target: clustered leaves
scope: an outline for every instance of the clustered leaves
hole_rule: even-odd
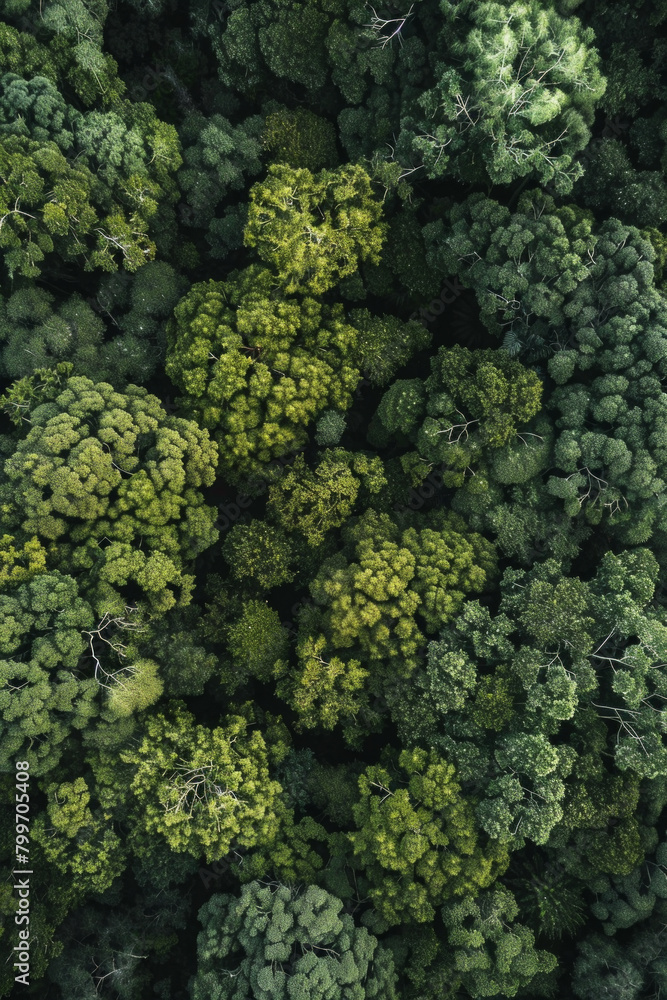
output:
[[[5,0],[0,18],[0,526],[0,769],[2,780],[0,935],[17,959],[0,965],[0,997],[20,988],[58,1000],[433,1000],[492,997],[646,1000],[666,993],[667,634],[666,605],[667,373],[666,0],[456,0],[374,3],[346,0]],[[14,884],[30,865],[30,918]]]

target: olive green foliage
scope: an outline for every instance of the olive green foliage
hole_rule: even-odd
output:
[[[372,316],[367,309],[357,309],[350,312],[350,320],[359,332],[358,348],[359,364],[373,385],[382,386],[387,385],[400,369],[413,355],[429,346],[431,342],[431,334],[418,322],[411,320],[405,323],[392,316]]]
[[[254,676],[261,680],[269,680],[278,661],[287,654],[287,630],[281,625],[277,612],[266,603],[258,600],[250,600],[243,603],[243,608],[227,627],[226,631],[234,678],[236,683],[248,676]]]
[[[8,274],[34,277],[40,274],[42,263],[53,251],[66,261],[75,261],[86,270],[116,271],[121,266],[132,273],[155,256],[156,246],[151,229],[160,199],[167,206],[178,198],[173,175],[181,163],[176,129],[158,120],[151,105],[120,102],[114,111],[90,111],[71,120],[71,133],[61,126],[63,97],[41,77],[43,94],[10,75],[8,101],[14,100],[4,115],[16,113],[24,124],[20,130],[9,123],[14,132],[3,139],[0,160],[5,181],[0,209],[3,222],[0,238]],[[74,155],[70,161],[62,152],[71,148]]]
[[[13,543],[18,540],[13,536],[5,534],[0,537],[0,588],[4,591],[24,582],[45,571],[47,553],[45,548],[35,535],[18,547]]]
[[[265,119],[262,143],[272,160],[296,168],[306,169],[312,172],[337,166],[338,160],[336,145],[336,133],[334,127],[328,122],[304,108],[292,110],[283,107],[269,113]]]
[[[362,865],[369,879],[371,900],[387,926],[407,920],[422,922],[432,920],[435,907],[449,898],[476,893],[493,882],[507,864],[504,850],[492,842],[485,847],[476,827],[471,806],[462,796],[454,767],[434,752],[404,750],[400,754],[395,776],[381,766],[368,767],[359,779],[360,800],[353,810],[357,830],[348,835],[357,862]]]
[[[212,861],[227,854],[233,844],[247,846],[272,840],[277,823],[276,802],[281,787],[269,778],[267,747],[260,731],[248,729],[247,720],[240,716],[230,716],[222,726],[212,729],[197,725],[181,703],[175,703],[168,715],[159,713],[146,721],[143,737],[132,749],[121,753],[121,760],[134,770],[130,786],[134,819],[143,834],[163,838],[173,851],[184,852]]]
[[[370,672],[362,666],[359,660],[346,660],[327,652],[325,636],[319,635],[316,639],[308,635],[297,647],[298,669],[288,671],[286,661],[275,663],[275,674],[280,679],[275,692],[297,713],[298,719],[295,723],[296,730],[320,727],[331,731],[338,723],[348,723],[367,707],[367,695],[364,684]],[[353,730],[349,736],[354,739]]]
[[[156,398],[143,387],[128,386],[124,394],[116,392],[110,384],[60,373],[60,367],[50,386],[39,383],[48,370],[17,382],[2,399],[6,409],[25,428],[13,455],[5,462],[3,487],[8,523],[52,544],[51,564],[74,574],[84,574],[86,592],[97,614],[123,615],[128,587],[137,588],[145,607],[158,612],[189,599],[193,578],[186,571],[194,557],[215,541],[215,510],[206,505],[198,488],[212,484],[218,451],[205,430],[184,419],[167,416]]]
[[[223,542],[222,551],[224,557],[230,566],[235,579],[247,585],[257,587],[261,592],[291,581],[295,575],[291,565],[293,561],[293,549],[284,533],[280,529],[254,519],[250,524],[238,524],[231,529]]]
[[[381,203],[374,197],[369,176],[361,166],[351,164],[314,174],[306,168],[293,168],[284,163],[269,166],[267,179],[251,187],[248,222],[244,239],[245,245],[256,249],[261,259],[271,267],[285,292],[289,294],[301,289],[306,293],[319,295],[334,287],[342,278],[355,274],[361,261],[378,262],[386,232]]]
[[[284,531],[294,531],[303,536],[309,545],[316,546],[322,542],[328,532],[341,526],[353,511],[361,485],[367,497],[371,498],[387,485],[381,460],[358,452],[347,452],[342,449],[325,450],[314,471],[307,469],[303,455],[299,455],[281,478],[269,488],[268,513]]]
[[[380,676],[408,675],[417,663],[416,653],[425,638],[420,628],[432,633],[459,609],[466,594],[482,590],[495,573],[495,554],[491,545],[479,535],[464,533],[462,522],[452,515],[433,516],[430,527],[401,529],[388,515],[368,511],[348,532],[348,556],[336,555],[326,561],[311,584],[311,594],[322,609],[321,628],[336,648],[349,649],[367,659]]]
[[[16,977],[25,957],[0,963],[0,997],[25,993],[60,1000],[434,1000],[516,997],[534,1000],[654,1000],[667,994],[667,507],[667,222],[666,0],[156,0],[5,0],[0,6],[0,766],[0,931],[7,956],[29,950],[30,977]],[[30,878],[29,925],[20,925],[22,878]]]
[[[328,407],[347,409],[360,376],[354,362],[358,332],[345,319],[341,305],[324,305],[312,298],[284,298],[273,295],[274,282],[269,272],[254,265],[242,272],[235,272],[224,282],[197,283],[178,305],[168,330],[167,374],[183,393],[187,412],[197,417],[201,424],[212,431],[220,445],[220,465],[233,477],[259,470],[264,464],[307,443],[307,425]]]
[[[46,815],[41,813],[31,830],[40,853],[66,877],[69,884],[69,895],[82,900],[89,892],[103,892],[125,868],[126,858],[121,840],[115,832],[107,827],[99,808],[93,812],[90,807],[90,792],[85,780],[80,778],[71,783],[53,783],[47,786],[48,805]]]
[[[99,712],[99,687],[90,668],[81,671],[79,666],[87,644],[84,632],[92,630],[96,623],[91,605],[80,596],[74,579],[57,571],[38,573],[11,591],[0,595],[0,675],[1,749],[2,767],[7,768],[15,758],[28,760],[35,777],[48,771],[56,765],[65,749],[67,739],[73,731],[83,729]]]
[[[120,205],[101,218],[98,209],[102,200],[99,183],[87,167],[70,165],[56,145],[10,135],[3,142],[0,151],[0,167],[5,178],[0,209],[3,226],[0,235],[8,275],[37,276],[46,255],[54,251],[65,260],[80,260],[86,270],[115,270],[121,261],[126,269],[133,271],[155,256],[155,246],[148,236],[146,222],[137,216],[128,218]]]
[[[466,471],[476,465],[488,449],[497,449],[514,442],[518,435],[525,442],[518,429],[539,411],[543,385],[536,374],[502,351],[472,351],[458,346],[450,349],[441,348],[431,361],[431,375],[422,386],[415,381],[396,380],[383,398],[378,408],[373,438],[380,443],[397,432],[416,445],[420,455],[430,463],[442,463],[447,468],[443,478],[447,485],[462,486]]]

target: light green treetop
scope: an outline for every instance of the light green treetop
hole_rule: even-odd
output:
[[[382,220],[382,204],[374,198],[370,178],[360,165],[350,164],[313,174],[307,168],[292,168],[285,164],[274,164],[269,167],[267,179],[251,187],[249,217],[244,239],[245,245],[256,248],[258,254],[274,271],[285,292],[290,294],[298,290],[318,296],[333,287],[342,279],[357,272],[359,261],[378,262],[387,227]]]
[[[342,305],[327,306],[312,298],[277,297],[274,280],[269,272],[254,265],[241,272],[234,272],[224,283],[211,281],[195,285],[177,307],[168,331],[167,374],[184,393],[183,401],[203,426],[213,431],[220,445],[222,467],[237,478],[260,469],[265,463],[307,443],[307,425],[329,407],[345,410],[352,402],[352,392],[361,377],[356,365],[357,330],[345,321]]]
[[[179,590],[187,603],[192,578],[184,572],[196,555],[215,541],[215,510],[205,505],[199,489],[213,483],[218,450],[205,431],[183,418],[167,417],[158,400],[144,388],[130,385],[123,394],[115,391],[109,384],[67,374],[66,364],[53,372],[42,371],[13,385],[3,399],[6,409],[27,431],[5,463],[2,489],[8,508],[8,522],[53,544],[51,557],[63,571],[86,574],[86,591],[99,614],[122,611],[126,600],[120,596],[131,581],[140,588],[142,599],[155,611],[165,610],[175,602]]]

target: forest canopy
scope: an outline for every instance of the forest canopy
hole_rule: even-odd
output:
[[[0,9],[0,779],[1,795],[0,995],[57,1000],[657,1000],[667,989],[667,2],[654,0],[3,0]]]

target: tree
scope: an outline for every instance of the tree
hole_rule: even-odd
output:
[[[538,189],[521,193],[514,211],[480,193],[472,194],[463,202],[452,206],[447,226],[441,219],[428,224],[424,230],[428,261],[432,266],[458,275],[463,284],[474,289],[480,308],[480,318],[492,334],[504,336],[503,344],[513,355],[522,352],[529,362],[545,357],[568,343],[570,310],[564,310],[569,297],[588,276],[596,240],[592,232],[593,220],[591,213],[569,206],[557,208],[552,197]]]
[[[40,368],[53,367],[60,361],[72,361],[74,373],[100,381],[108,381],[121,390],[129,382],[143,384],[153,375],[165,352],[165,322],[183,291],[182,280],[170,265],[155,260],[141,268],[133,278],[127,273],[115,274],[103,279],[95,297],[85,301],[76,292],[57,304],[54,295],[37,285],[26,284],[0,303],[0,341],[4,341],[0,365],[6,375],[14,379],[31,374]]]
[[[631,0],[605,10],[590,11],[589,22],[595,33],[597,46],[603,59],[607,84],[603,102],[604,113],[611,118],[617,116],[633,119],[641,112],[641,108],[656,97],[661,98],[664,93],[664,82],[660,71],[661,47],[658,28],[665,21],[665,8],[661,0]]]
[[[50,3],[47,18],[44,11],[32,15],[32,30],[18,30],[3,22],[0,33],[0,48],[3,71],[33,77],[37,75],[47,77],[61,90],[70,89],[87,109],[97,103],[106,109],[120,101],[126,86],[119,78],[117,64],[110,54],[102,51],[102,26],[107,13],[106,3],[99,5],[94,13],[79,2],[67,4],[67,12],[63,3]]]
[[[531,362],[548,356],[548,373],[559,386],[545,402],[559,432],[555,440],[553,465],[562,473],[549,478],[547,492],[561,500],[567,516],[592,524],[604,523],[626,544],[643,544],[651,537],[664,484],[662,437],[665,403],[660,381],[665,363],[667,312],[664,296],[655,288],[654,249],[638,230],[609,218],[593,231],[589,219],[571,207],[555,210],[552,200],[533,191],[520,199],[515,230],[509,210],[487,203],[483,196],[473,196],[463,214],[470,213],[470,223],[459,217],[442,258],[455,267],[455,256],[469,260],[468,275],[479,296],[484,321],[494,333],[505,331],[504,347]],[[549,233],[553,251],[545,252],[536,241],[535,225]],[[578,380],[577,372],[586,372],[586,385]]]
[[[336,132],[332,124],[306,108],[289,109],[284,106],[278,106],[266,116],[262,138],[262,144],[274,162],[284,163],[293,168],[304,168],[314,172],[324,168],[332,168],[338,165],[338,155],[336,147]]]
[[[573,992],[582,1000],[589,1000],[604,995],[616,1000],[638,1000],[643,995],[652,995],[647,991],[653,988],[653,995],[658,995],[665,988],[666,978],[664,956],[664,931],[650,928],[636,932],[630,940],[621,946],[616,940],[593,934],[579,944],[572,982]]]
[[[150,217],[157,208],[156,198],[166,203],[173,203],[179,198],[175,175],[182,162],[179,138],[174,126],[158,120],[152,104],[124,101],[116,103],[113,111],[90,111],[76,120],[75,133],[76,147],[88,166],[119,199],[126,199],[139,216]]]
[[[431,342],[431,335],[418,321],[410,320],[406,323],[391,315],[375,316],[365,309],[357,309],[350,312],[350,321],[359,333],[358,348],[359,366],[366,374],[372,384],[378,386],[387,385],[394,377],[397,371],[407,363],[413,355],[428,347]]]
[[[365,927],[357,928],[350,913],[341,913],[343,902],[316,885],[295,888],[277,883],[252,882],[242,887],[240,898],[216,893],[198,912],[203,928],[198,937],[198,968],[191,985],[193,1000],[238,1000],[251,994],[279,1000],[289,997],[322,1000],[335,996],[341,1000],[361,1000],[379,997],[395,1000],[395,972],[390,954]]]
[[[190,224],[206,229],[215,216],[216,209],[225,199],[228,192],[245,188],[248,177],[255,177],[261,170],[262,137],[264,126],[263,118],[255,114],[236,126],[220,114],[205,116],[200,111],[193,111],[185,120],[179,134],[184,145],[182,166],[178,174],[178,182],[192,211]]]
[[[471,805],[462,795],[454,767],[433,751],[405,750],[400,753],[394,775],[382,766],[368,766],[359,779],[360,800],[353,809],[357,829],[348,835],[356,861],[363,869],[371,884],[370,897],[385,927],[406,921],[427,922],[433,919],[436,907],[449,898],[476,893],[493,882],[507,865],[505,851],[492,841],[483,847],[477,830]]]
[[[667,187],[660,171],[635,170],[624,147],[616,138],[603,138],[587,158],[585,175],[577,182],[574,195],[588,207],[612,215],[629,224],[643,226],[658,226],[667,219]]]
[[[219,659],[211,650],[200,606],[194,603],[185,607],[175,607],[163,616],[147,622],[129,636],[126,656],[159,664],[159,677],[164,686],[166,697],[198,696],[204,694],[204,687],[219,667]]]
[[[401,739],[413,745],[434,747],[455,765],[476,799],[475,814],[489,836],[521,848],[527,839],[539,844],[553,843],[558,833],[562,851],[569,835],[579,842],[572,855],[597,860],[618,874],[627,874],[636,863],[640,844],[632,797],[639,778],[657,775],[663,763],[657,691],[663,692],[662,627],[647,607],[658,567],[647,549],[618,555],[607,553],[591,583],[563,575],[557,563],[548,559],[527,571],[505,570],[497,616],[476,602],[469,602],[429,646],[426,664],[414,671],[409,688],[404,683],[389,700]],[[624,821],[609,836],[605,831],[611,814]],[[610,775],[605,755],[614,759],[615,769]]]
[[[356,273],[360,260],[377,263],[386,233],[386,224],[381,221],[382,205],[374,199],[369,176],[361,166],[351,164],[313,174],[305,168],[293,168],[285,164],[271,164],[265,181],[255,184],[250,191],[250,208],[244,240],[245,245],[256,249],[259,257],[271,267],[285,293],[291,294],[298,290],[310,295],[319,295],[334,287],[343,278]]]
[[[341,413],[335,410],[325,410],[317,421],[316,427],[315,440],[320,447],[332,447],[338,444],[347,426],[345,416]]]
[[[450,171],[467,181],[472,175],[483,181],[485,173],[492,183],[508,184],[518,178],[533,176],[553,183],[558,192],[568,192],[583,169],[573,163],[575,155],[586,146],[597,103],[603,95],[606,81],[601,73],[592,28],[583,28],[577,17],[564,17],[535,3],[465,3],[449,10],[438,40],[442,48],[436,72],[436,85],[415,96],[403,113],[397,151],[405,157],[418,156],[431,179]]]
[[[225,85],[249,97],[255,97],[260,86],[269,94],[287,80],[309,91],[318,91],[326,82],[329,70],[325,42],[333,14],[345,16],[347,5],[339,0],[328,0],[314,5],[301,2],[276,3],[270,0],[260,4],[240,2],[225,20],[224,27],[215,21],[208,23],[208,7],[202,13],[199,30],[209,35],[218,64],[218,75]]]
[[[46,814],[38,815],[32,828],[32,835],[38,850],[67,880],[71,902],[80,902],[91,892],[104,892],[123,871],[126,865],[126,854],[119,836],[108,827],[99,807],[93,812],[90,807],[91,796],[88,784],[82,776],[73,782],[51,783],[45,789],[48,799]]]
[[[108,329],[120,331],[117,335],[107,339],[100,351],[100,361],[109,373],[108,379],[115,387],[123,388],[126,383],[144,384],[163,366],[166,353],[166,324],[187,286],[185,279],[168,263],[156,260],[148,263],[134,275],[118,272],[102,278],[92,306],[100,312],[108,322]],[[100,367],[96,375],[100,379]]]
[[[353,400],[351,394],[360,379],[355,356],[357,332],[345,319],[341,305],[327,306],[309,297],[301,299],[276,297],[273,292],[274,281],[269,272],[254,265],[244,271],[234,273],[224,282],[197,283],[178,305],[168,327],[167,374],[184,394],[184,405],[220,442],[221,466],[231,477],[243,478],[274,459],[306,444],[308,424],[327,408],[347,409]]]
[[[283,531],[293,531],[303,536],[311,547],[322,543],[329,532],[345,523],[354,508],[361,488],[369,500],[387,484],[381,460],[359,452],[349,452],[339,448],[325,451],[313,472],[306,467],[304,456],[300,454],[277,482],[270,486],[267,512]]]
[[[249,525],[241,524],[233,526],[223,542],[222,553],[236,579],[264,591],[291,581],[295,576],[292,566],[294,556],[292,546],[282,530],[266,523],[255,519]]]
[[[364,684],[370,672],[363,668],[358,660],[344,660],[327,652],[325,636],[320,635],[315,639],[310,635],[296,647],[300,667],[296,670],[289,670],[287,662],[283,659],[274,665],[274,671],[279,680],[276,690],[277,695],[286,701],[298,715],[297,730],[320,727],[331,731],[339,722],[348,723],[367,707],[368,699]]]
[[[67,103],[51,79],[45,76],[34,76],[29,80],[15,73],[5,73],[0,80],[1,95],[0,100],[0,134],[22,135],[40,141],[53,141],[66,154],[74,145],[74,130],[76,119],[80,116],[72,106]]]
[[[280,793],[280,785],[269,777],[269,760],[266,743],[258,730],[248,731],[248,721],[241,716],[229,716],[219,728],[211,729],[198,725],[182,703],[174,702],[167,711],[147,718],[141,739],[135,747],[121,752],[120,759],[133,769],[130,787],[135,834],[139,841],[156,836],[165,839],[172,851],[187,852],[198,858],[203,853],[209,862],[226,855],[235,843],[246,847],[274,840],[277,827],[276,800]]]
[[[556,859],[551,865],[540,856],[526,861],[521,867],[522,877],[510,880],[520,912],[539,933],[551,941],[558,941],[564,936],[573,936],[586,921],[582,890],[582,885],[567,875]]]
[[[426,391],[422,379],[396,379],[383,396],[369,428],[368,438],[371,444],[382,446],[388,444],[392,437],[407,445],[417,430],[424,411]]]
[[[577,315],[574,346],[563,353],[568,365],[563,369],[558,353],[549,363],[550,372],[560,385],[549,402],[558,415],[557,426],[562,430],[554,449],[555,464],[564,474],[549,480],[549,490],[565,502],[566,510],[572,514],[578,506],[594,524],[603,516],[626,544],[641,544],[649,538],[656,515],[656,496],[663,490],[665,473],[661,441],[665,398],[660,386],[666,353],[667,309],[664,298],[654,287],[653,248],[635,229],[611,219],[600,227],[590,279],[580,284],[573,295],[571,311]],[[575,369],[586,370],[592,394],[587,398],[581,387],[565,384]]]
[[[105,328],[102,320],[79,295],[74,295],[54,309],[54,295],[37,286],[28,285],[13,293],[6,301],[0,302],[0,341],[4,342],[2,352],[2,367],[10,379],[18,379],[46,367],[53,367],[60,361],[71,361],[77,374],[93,377],[97,374],[101,379],[108,376],[108,370],[100,370],[100,356]]]
[[[364,276],[370,293],[390,298],[396,295],[396,282],[421,304],[441,294],[442,278],[439,270],[429,264],[426,254],[425,235],[428,231],[428,225],[423,228],[418,219],[416,210],[405,204],[388,219],[389,231],[379,265],[364,265]],[[398,190],[408,181],[403,180],[398,183]],[[379,180],[374,173],[374,179]]]
[[[424,638],[416,621],[419,614],[428,632],[434,632],[456,612],[467,593],[480,591],[495,572],[495,558],[492,547],[478,535],[464,533],[462,523],[454,516],[446,514],[432,516],[431,525],[418,529],[411,527],[401,530],[388,515],[368,511],[348,532],[348,556],[340,553],[327,560],[310,586],[313,597],[322,610],[322,630],[336,648],[353,650],[387,681],[398,676],[407,677],[417,665],[416,653]]]
[[[658,898],[665,900],[667,889],[667,882],[664,862],[667,858],[664,841],[658,847],[657,860],[646,860],[628,875],[609,878],[604,876],[595,882],[596,900],[591,906],[591,911],[596,918],[602,922],[605,933],[611,937],[621,929],[625,929],[648,919],[654,911]]]
[[[288,653],[288,631],[281,623],[278,613],[265,602],[257,600],[243,601],[240,610],[226,626],[225,633],[231,660],[231,674],[230,687],[234,687],[251,675],[264,682],[271,680],[278,665]]]
[[[48,979],[66,995],[93,998],[111,989],[120,1000],[136,1000],[162,976],[165,961],[180,931],[186,926],[188,914],[187,881],[196,876],[197,864],[192,858],[154,849],[147,859],[135,860],[126,878],[133,891],[133,900],[119,907],[122,889],[118,884],[74,910],[60,929],[61,953],[49,966]]]
[[[472,997],[498,996],[514,997],[520,989],[526,988],[537,975],[550,972],[557,967],[557,957],[546,951],[536,949],[534,935],[528,927],[515,921],[520,911],[515,899],[509,891],[501,886],[496,886],[483,892],[475,899],[470,898],[447,904],[442,909],[442,917],[445,924],[454,967],[461,977],[464,986]]]
[[[100,712],[98,683],[89,671],[81,671],[78,666],[86,648],[84,632],[93,628],[95,618],[89,603],[80,596],[74,579],[57,571],[39,573],[0,597],[0,715],[2,719],[0,746],[2,767],[8,768],[15,759],[28,760],[32,774],[37,777],[53,769],[67,750],[68,740],[74,731],[83,729]]]
[[[44,75],[29,81],[10,73],[5,75],[7,90],[0,112],[0,129],[8,134],[4,146],[5,206],[2,239],[8,249],[8,271],[35,277],[45,253],[55,250],[66,259],[84,261],[86,269],[116,270],[120,251],[125,270],[134,271],[155,255],[154,235],[162,246],[169,242],[169,207],[179,196],[173,175],[181,164],[179,139],[174,127],[158,120],[152,106],[116,99],[113,110],[80,112],[67,105],[52,80]],[[69,3],[68,12],[83,5]]]
[[[3,226],[0,235],[0,245],[6,249],[5,259],[8,275],[37,276],[40,272],[39,264],[54,250],[65,260],[83,259],[85,271],[94,269],[115,270],[118,266],[118,254],[126,270],[133,271],[155,256],[155,246],[148,236],[146,221],[134,212],[127,216],[121,206],[115,204],[101,220],[97,211],[105,199],[99,183],[87,167],[70,165],[54,143],[43,143],[17,136],[7,136],[0,151],[0,168],[5,179],[0,209]]]
[[[446,485],[462,486],[466,472],[490,449],[500,448],[513,442],[519,434],[518,426],[528,421],[539,411],[543,385],[536,374],[502,351],[473,351],[457,346],[451,349],[441,348],[431,360],[431,375],[421,388],[415,380],[395,381],[379,405],[376,420],[381,429],[379,435],[375,430],[374,439],[381,440],[397,431],[416,445],[420,456],[431,464],[443,463],[446,467],[443,478]]]
[[[15,536],[5,534],[0,537],[0,590],[5,591],[45,571],[47,551],[35,535],[25,541],[18,549],[13,543],[18,540]]]
[[[166,415],[158,400],[142,387],[128,386],[125,393],[118,393],[106,382],[95,383],[83,376],[71,376],[68,365],[60,365],[53,371],[43,370],[14,384],[1,401],[17,424],[27,420],[29,428],[4,466],[3,494],[8,505],[6,522],[53,544],[49,555],[63,571],[86,574],[86,592],[97,615],[123,614],[128,586],[139,589],[143,601],[154,611],[165,611],[180,599],[187,604],[193,578],[184,571],[194,557],[215,541],[214,510],[206,505],[198,488],[214,482],[217,447],[193,422]]]

